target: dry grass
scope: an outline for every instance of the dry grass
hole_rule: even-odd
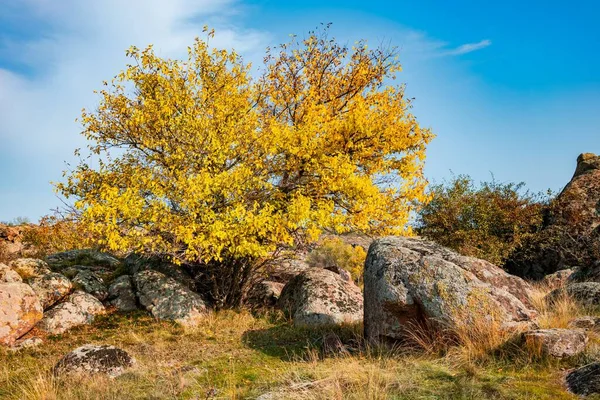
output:
[[[343,399],[372,400],[397,399],[575,399],[561,387],[562,370],[588,362],[600,355],[600,341],[593,334],[589,351],[582,357],[572,360],[550,362],[505,350],[514,335],[490,320],[477,325],[466,324],[451,331],[414,326],[409,329],[409,346],[398,349],[371,347],[362,339],[360,327],[352,326],[315,330],[295,328],[278,313],[252,314],[248,312],[225,311],[209,315],[200,327],[190,330],[156,321],[141,313],[127,316],[115,314],[104,317],[93,325],[74,330],[60,337],[49,338],[42,347],[14,353],[0,351],[0,398],[36,400],[91,399],[252,399],[269,392],[272,399]],[[89,342],[116,345],[131,353],[139,362],[132,370],[114,380],[96,376],[77,376],[55,377],[49,371],[62,355],[76,347]],[[540,327],[565,327],[573,317],[585,314],[598,315],[597,310],[585,310],[567,298],[559,298],[551,307],[542,300],[548,288],[536,287],[535,301],[540,310]],[[346,350],[332,353],[323,346],[326,335],[339,338]]]
[[[264,393],[271,393],[273,399],[370,399],[574,399],[561,386],[558,368],[539,364],[514,366],[509,362],[489,356],[485,363],[471,363],[468,357],[455,356],[463,346],[448,348],[445,356],[434,352],[395,350],[368,347],[362,340],[359,327],[343,327],[332,330],[311,330],[295,328],[277,313],[269,313],[259,316],[249,312],[228,312],[211,314],[202,326],[191,330],[156,321],[143,314],[125,316],[116,314],[105,316],[93,325],[74,330],[60,337],[49,338],[42,347],[14,353],[0,351],[0,399],[36,400],[123,399],[253,399]],[[137,364],[131,371],[113,380],[101,377],[78,376],[54,377],[50,372],[52,366],[67,352],[85,343],[107,343],[123,348],[137,359]],[[348,349],[334,354],[323,350],[323,337],[334,333]]]

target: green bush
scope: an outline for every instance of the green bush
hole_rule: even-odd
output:
[[[422,207],[416,218],[416,230],[418,234],[457,251],[462,254],[481,258],[500,266],[517,246],[540,229],[543,221],[543,214],[548,203],[550,194],[532,193],[524,189],[524,183],[514,183],[482,182],[478,187],[469,175],[458,175],[448,181],[430,186],[431,201]]]

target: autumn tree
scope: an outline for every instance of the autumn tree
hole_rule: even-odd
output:
[[[434,135],[419,126],[411,111],[402,86],[389,84],[401,69],[393,49],[369,49],[363,40],[349,48],[329,38],[326,28],[268,51],[261,71],[256,77],[236,52],[209,47],[213,32],[208,30],[206,40],[196,39],[186,61],[159,58],[150,46],[144,50],[133,47],[126,52],[133,62],[99,93],[101,102],[95,112],[83,111],[81,122],[95,164],[85,157],[57,188],[61,194],[73,199],[82,223],[107,249],[162,254],[196,269],[204,282],[206,293],[217,307],[240,305],[255,272],[287,248],[316,239],[324,229],[340,232],[357,231],[371,234],[408,233],[407,221],[416,201],[425,199],[424,159],[426,145]]]

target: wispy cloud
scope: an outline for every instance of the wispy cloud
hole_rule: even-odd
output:
[[[490,40],[486,39],[475,43],[469,43],[461,45],[451,50],[445,52],[444,55],[450,55],[452,56],[461,55],[473,52],[490,46],[492,43]]]
[[[74,148],[86,146],[79,134],[81,127],[74,121],[83,106],[93,110],[99,98],[92,91],[98,88],[103,80],[108,80],[127,65],[124,50],[133,44],[141,48],[153,42],[158,55],[177,58],[186,57],[188,47],[196,36],[202,36],[202,25],[208,24],[216,28],[217,34],[211,42],[215,47],[234,48],[246,56],[247,60],[259,59],[268,42],[268,33],[260,29],[247,29],[233,18],[244,6],[241,0],[172,0],[167,2],[160,0],[106,0],[90,1],[68,0],[53,1],[43,0],[24,0],[9,8],[12,17],[16,20],[44,21],[44,30],[25,32],[22,36],[9,35],[11,31],[0,29],[0,185],[0,221],[22,215],[33,217],[46,213],[48,208],[58,204],[47,181],[58,181],[65,166],[63,161],[72,161]]]

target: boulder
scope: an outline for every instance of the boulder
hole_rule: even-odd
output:
[[[588,307],[593,307],[600,304],[600,283],[596,282],[579,282],[575,283],[572,283],[562,288],[556,289],[548,294],[545,300],[551,303],[563,296],[567,295],[575,300],[582,305]]]
[[[11,282],[9,283],[0,283],[0,345],[12,345],[19,338],[25,334],[34,327],[36,323],[42,319],[43,311],[40,301],[31,287],[21,282]]]
[[[364,275],[365,333],[370,340],[401,340],[413,324],[427,321],[445,328],[452,328],[480,323],[486,324],[493,321],[509,329],[530,325],[537,314],[532,305],[529,285],[521,279],[510,275],[487,261],[460,255],[433,242],[418,238],[388,237],[374,241],[369,250],[366,261]]]
[[[20,340],[15,343],[9,349],[9,350],[14,352],[32,348],[37,347],[43,344],[43,340],[41,338],[37,337],[31,337],[29,338]]]
[[[47,263],[56,268],[76,265],[97,266],[107,266],[113,268],[117,267],[120,263],[120,261],[112,255],[91,249],[76,249],[57,253],[47,256],[46,259]]]
[[[281,294],[284,285],[283,283],[268,281],[260,281],[255,284],[249,292],[247,302],[253,307],[265,307],[275,306]]]
[[[80,347],[67,354],[55,364],[54,371],[55,375],[60,375],[69,373],[90,374],[102,374],[114,378],[121,375],[135,364],[135,359],[129,355],[126,351],[109,345],[93,345],[89,344]]]
[[[543,280],[543,284],[550,288],[555,289],[560,288],[566,285],[570,281],[572,276],[576,273],[577,268],[571,268],[567,269],[561,270],[545,276]]]
[[[21,282],[22,282],[22,279],[20,275],[15,271],[13,269],[2,263],[0,263],[0,283]]]
[[[37,326],[41,330],[53,334],[61,334],[74,327],[92,323],[96,315],[104,313],[105,309],[101,302],[93,296],[87,293],[80,291],[76,291],[68,297],[68,299],[46,312],[44,316]]]
[[[90,294],[97,298],[98,300],[103,301],[108,297],[108,290],[104,282],[104,280],[95,273],[88,270],[81,270],[73,279],[73,283],[85,292]]]
[[[600,393],[600,362],[595,362],[585,366],[572,370],[566,375],[566,383],[569,390],[575,394],[582,396],[586,396]]]
[[[588,342],[588,338],[584,330],[562,329],[555,328],[553,329],[542,329],[529,331],[522,334],[523,343],[529,351],[539,356],[550,356],[556,358],[572,357],[581,353],[584,351]]]
[[[131,276],[127,275],[123,275],[114,280],[108,289],[108,296],[109,304],[115,307],[118,311],[127,312],[133,311],[137,309],[137,303],[131,280]]]
[[[50,273],[51,271],[47,263],[42,260],[30,258],[20,258],[10,262],[9,266],[15,271],[24,279],[36,277]]]
[[[72,289],[71,281],[63,275],[58,273],[49,273],[44,275],[32,278],[28,282],[40,300],[43,308],[45,310],[52,306],[70,293]]]
[[[155,256],[151,257],[147,257],[132,253],[125,258],[123,262],[128,275],[135,275],[136,273],[148,270],[153,270],[173,279],[187,287],[188,289],[195,290],[195,283],[193,277],[183,265],[176,265],[160,257]]]
[[[195,326],[199,324],[207,312],[206,304],[198,294],[193,292],[184,285],[175,280],[157,271],[151,270],[147,270],[136,273],[133,277],[133,282],[137,292],[139,303],[153,315],[156,319],[163,320],[173,321],[185,326]]]
[[[361,291],[354,283],[346,281],[339,275],[331,271],[320,268],[309,268],[292,279],[284,286],[277,305],[291,316],[296,326],[323,326],[335,324],[360,322],[363,318],[363,300]]]
[[[584,316],[583,317],[579,317],[569,322],[568,327],[574,329],[593,330],[597,330],[600,326],[600,317]]]

